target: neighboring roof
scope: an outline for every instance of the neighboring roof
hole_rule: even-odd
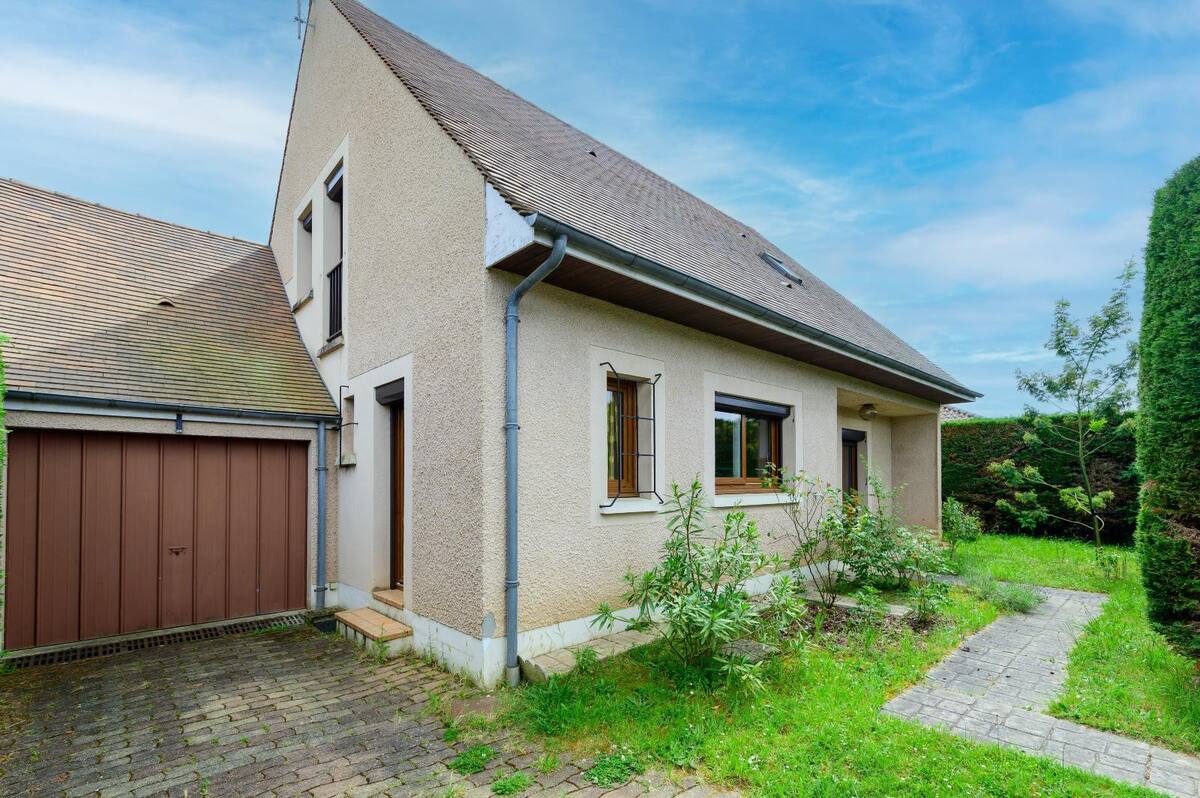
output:
[[[943,421],[953,421],[978,418],[978,415],[958,408],[951,405],[942,405],[940,409],[940,419]]]
[[[334,5],[517,212],[543,214],[631,252],[741,296],[775,312],[960,388],[967,395],[976,395],[752,229],[721,212],[648,169],[544,111],[352,0],[332,0]],[[800,286],[782,287],[780,274],[762,258],[763,251],[773,255],[804,280]]]
[[[3,348],[9,391],[301,414],[336,414],[336,410],[295,327],[270,248],[127,213],[10,180],[0,179],[0,333],[12,339]]]

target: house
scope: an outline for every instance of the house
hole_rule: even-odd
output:
[[[238,243],[256,269],[273,258],[278,276],[237,274],[246,286],[256,279],[273,324],[284,302],[310,360],[298,358],[280,329],[271,329],[290,384],[310,390],[313,363],[325,390],[293,409],[279,391],[251,403],[262,412],[305,411],[288,429],[308,443],[306,469],[315,470],[320,429],[338,417],[327,434],[328,480],[322,491],[309,473],[307,501],[325,497],[329,511],[308,528],[308,601],[343,607],[346,632],[424,651],[487,686],[517,675],[516,661],[596,635],[589,623],[599,603],[619,600],[624,574],[655,562],[665,533],[662,502],[672,482],[701,478],[717,509],[742,507],[767,527],[782,520],[778,494],[764,490],[757,471],[768,461],[807,471],[831,483],[859,490],[869,468],[888,485],[903,486],[902,510],[908,521],[936,528],[940,514],[939,407],[978,397],[752,229],[349,0],[314,0],[310,6],[268,249]],[[31,416],[48,408],[26,398],[9,419],[17,442]],[[41,367],[70,374],[78,359],[50,353]],[[162,426],[163,443],[187,439],[202,423],[184,413],[183,439]],[[172,352],[178,345],[165,330],[146,329],[154,344]],[[211,322],[251,336],[250,325],[232,317]],[[26,335],[45,334],[46,315],[32,320]],[[110,390],[140,398],[138,386],[117,383]],[[17,354],[9,381],[17,389],[23,371]],[[14,448],[9,477],[28,456]],[[222,374],[243,373],[233,353]],[[324,546],[319,578],[313,551]],[[198,404],[174,393],[167,402]]]

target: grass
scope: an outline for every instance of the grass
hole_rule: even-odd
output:
[[[986,535],[976,541],[960,544],[954,558],[954,563],[959,572],[982,572],[997,580],[1095,592],[1107,592],[1123,580],[1111,578],[1095,569],[1094,546],[1084,542],[1051,538],[1004,535]],[[1110,546],[1105,550],[1116,556],[1119,565],[1124,569],[1125,579],[1137,579],[1136,556],[1132,549]]]
[[[1163,639],[1149,628],[1145,612],[1145,598],[1136,561],[1131,550],[1108,547],[1111,552],[1126,560],[1124,574],[1116,579],[1099,574],[1093,565],[1093,548],[1087,543],[998,535],[961,545],[956,560],[964,568],[981,569],[997,578],[1041,585],[1108,592],[1109,596],[1101,615],[1088,625],[1070,657],[1064,693],[1049,709],[1052,714],[1097,728],[1129,736],[1187,753],[1200,753],[1200,691],[1196,686],[1194,665],[1170,649]]]
[[[715,782],[738,786],[755,796],[1043,796],[1149,796],[1145,792],[1010,750],[978,744],[879,713],[886,700],[916,680],[968,634],[994,620],[998,610],[956,589],[941,623],[922,635],[906,629],[872,635],[872,641],[854,633],[839,637],[829,635],[770,660],[764,673],[764,689],[751,693],[707,690],[674,669],[663,646],[653,644],[601,662],[589,674],[574,673],[507,694],[507,718],[554,749],[567,749],[586,755],[618,753],[637,766],[697,768]]]
[[[491,790],[493,794],[502,796],[515,795],[524,791],[532,785],[534,780],[529,774],[521,771],[517,771],[509,775],[503,776],[494,781],[491,786]]]
[[[450,762],[449,767],[462,775],[474,774],[483,771],[496,755],[495,751],[487,745],[476,745],[459,754]]]

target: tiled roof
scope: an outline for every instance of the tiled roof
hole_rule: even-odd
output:
[[[309,414],[331,414],[337,412],[296,330],[271,251],[266,246],[199,231],[109,208],[0,178],[0,333],[11,339],[4,347],[9,390],[233,409]]]
[[[951,405],[943,405],[940,409],[940,419],[943,421],[953,421],[978,418],[978,415],[958,408]]]
[[[334,5],[517,212],[543,214],[625,250],[707,282],[816,329],[961,388],[953,378],[752,229],[721,212],[657,174],[530,103],[379,16],[355,0],[332,0]],[[802,285],[785,288],[778,273],[761,258],[763,251],[774,254],[803,278]]]

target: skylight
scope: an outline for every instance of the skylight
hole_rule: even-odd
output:
[[[789,280],[797,284],[803,284],[803,279],[801,276],[786,265],[781,259],[774,255],[765,251],[759,254],[763,260],[774,269]]]

